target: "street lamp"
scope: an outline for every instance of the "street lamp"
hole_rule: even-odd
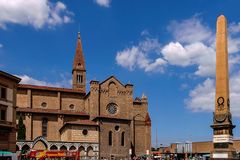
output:
[[[136,141],[135,143],[136,140],[135,133],[135,118],[139,116],[144,118],[146,117],[144,117],[140,114],[135,114],[137,115],[133,116],[133,144],[132,149],[133,147],[132,155],[132,159],[135,155],[136,156],[135,150],[136,146],[135,148],[136,145]]]

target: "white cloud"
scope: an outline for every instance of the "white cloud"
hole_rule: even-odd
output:
[[[168,27],[167,28],[173,35],[176,41],[178,41],[182,43],[190,43],[206,41],[211,41],[212,39],[212,32],[208,26],[202,24],[202,22],[196,17],[194,17],[192,18],[180,21],[172,21]]]
[[[109,7],[110,5],[111,0],[95,0],[96,3],[100,6],[105,7]]]
[[[55,3],[50,2],[47,0],[1,0],[0,3],[0,28],[6,28],[7,24],[11,23],[14,24],[27,25],[31,25],[35,28],[38,29],[44,27],[42,26],[47,26],[52,27],[61,24],[70,22],[72,13],[68,11],[66,5],[63,3],[59,1]]]
[[[149,72],[155,70],[150,67],[146,66],[159,66],[152,68],[156,68],[160,67],[163,72],[163,66],[166,66],[168,64],[177,66],[184,67],[194,66],[197,70],[193,73],[198,76],[213,76],[215,71],[215,49],[212,47],[214,42],[214,36],[209,28],[202,24],[200,20],[195,17],[189,19],[178,22],[179,21],[172,21],[170,25],[168,26],[168,30],[171,31],[173,36],[175,40],[171,41],[167,44],[161,47],[158,40],[156,38],[154,41],[149,38],[147,40],[139,42],[139,45],[130,47],[122,51],[117,53],[116,59],[118,64],[122,66],[131,70],[137,67]],[[155,52],[155,56],[153,59],[149,59],[148,54],[150,49],[154,48],[154,50],[149,53]],[[148,30],[144,30],[141,34],[142,36],[150,36],[148,31],[147,35],[144,33]],[[237,45],[233,45],[233,50],[237,50],[236,47]],[[234,40],[235,43],[237,44],[238,42]],[[139,56],[140,58],[135,58]],[[136,60],[141,59],[141,61]],[[154,61],[156,63],[153,65]]]
[[[240,51],[240,38],[233,38],[230,33],[228,40],[228,50],[229,54],[234,53],[238,53],[236,52]]]
[[[151,58],[151,54],[157,55],[160,54],[160,45],[157,39],[153,39],[147,38],[146,39],[142,41],[137,45],[135,45],[129,48],[127,48],[122,51],[117,52],[116,58],[117,64],[132,71],[133,70],[136,68],[144,69],[145,72],[164,72],[164,68],[163,68],[166,64],[167,62],[163,59],[159,57],[155,59]]]
[[[67,79],[62,76],[61,75],[62,80],[58,82],[52,83],[40,80],[38,80],[27,75],[15,75],[20,78],[21,78],[21,82],[19,83],[24,84],[29,84],[34,85],[45,86],[60,87],[70,87],[71,85],[71,79]]]
[[[0,48],[4,47],[2,46],[4,45],[0,43]]]
[[[234,22],[230,24],[229,27],[229,32],[231,32],[233,34],[239,33],[240,31],[240,22],[236,23]]]
[[[196,112],[197,111],[213,111],[214,109],[214,104],[215,88],[215,84],[213,79],[207,79],[201,84],[197,85],[194,89],[190,91],[189,95],[189,99],[185,100],[186,104],[188,108],[189,109]]]
[[[193,111],[199,112],[199,111],[203,112],[208,111],[206,112],[210,112],[214,111],[215,105],[214,103],[215,99],[215,83],[213,79],[207,79],[201,84],[197,85],[194,89],[190,91],[189,96],[189,98],[185,100],[187,108]],[[229,81],[230,89],[230,99],[231,103],[230,108],[233,115],[233,116],[238,117],[240,117],[239,98],[240,100],[240,72],[233,74],[230,78],[230,83]]]
[[[162,52],[163,55],[166,60],[172,65],[176,65],[184,67],[192,65],[198,65],[197,70],[194,74],[201,76],[206,76],[213,75],[215,70],[214,64],[215,60],[215,52],[212,48],[207,46],[200,42],[197,42],[183,46],[178,42],[174,43],[175,42],[170,42],[169,44],[163,47]]]

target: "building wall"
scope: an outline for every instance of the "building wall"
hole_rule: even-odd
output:
[[[128,135],[128,144],[123,147],[118,145],[118,143],[114,143],[117,145],[109,146],[108,143],[108,134],[111,129],[114,133],[114,126],[115,124],[113,119],[110,124],[109,122],[104,124],[101,120],[100,133],[100,157],[104,157],[108,155],[112,155],[121,157],[125,157],[129,156],[129,149],[131,148],[131,144],[134,140],[134,133],[136,138],[135,143],[136,143],[135,147],[136,155],[140,155],[145,154],[150,152],[151,144],[151,126],[146,125],[145,119],[148,112],[148,108],[147,99],[145,98],[140,99],[140,102],[135,104],[132,97],[133,87],[132,85],[128,85],[124,86],[117,80],[113,76],[99,85],[99,90],[100,92],[94,93],[99,96],[89,97],[93,99],[96,97],[99,102],[100,108],[99,106],[100,111],[99,115],[103,115],[105,116],[126,119],[130,120],[125,129],[127,130]],[[113,103],[117,104],[117,113],[113,115],[109,114],[107,110],[108,103]],[[119,142],[119,137],[114,135],[113,141]],[[135,127],[133,123],[133,119],[137,120],[136,121]],[[134,131],[134,126],[135,128],[135,134]],[[97,102],[96,100],[93,102]],[[116,122],[119,120],[115,120]],[[100,99],[97,98],[100,97]]]
[[[16,150],[16,108],[15,110],[16,104],[16,86],[18,82],[15,80],[14,80],[8,76],[5,75],[9,73],[5,73],[1,72],[0,75],[0,88],[6,88],[6,98],[0,98],[0,109],[2,109],[6,110],[5,115],[5,120],[1,120],[0,123],[0,150],[5,150],[13,152],[17,151]]]
[[[98,130],[96,126],[69,126],[65,128],[61,135],[61,139],[62,141],[75,142],[85,142],[94,143],[98,143],[98,138],[99,140],[98,134]],[[83,134],[83,130],[86,129],[88,132],[88,134],[86,135]]]
[[[127,91],[126,93],[126,88],[121,84],[114,78],[110,78],[109,80],[100,85],[100,115],[109,115],[108,110],[107,112],[107,107],[109,103],[115,103],[117,106],[117,112],[114,116],[123,118],[124,119],[129,119],[130,117],[130,111],[132,104],[130,100],[129,99]]]
[[[131,147],[130,130],[130,126],[127,122],[115,121],[103,121],[101,125],[100,126],[100,157],[104,157],[109,158],[111,155],[115,157],[128,157],[129,155],[129,150]],[[122,132],[125,132],[124,138],[125,142],[124,146],[121,145],[121,136]],[[109,131],[112,131],[112,144],[110,147],[109,142]],[[115,126],[119,125],[119,130],[117,131],[115,130]]]
[[[198,154],[205,153],[211,153],[213,150],[213,145],[212,141],[206,141],[202,142],[192,142],[192,149],[191,147],[192,153],[200,153]],[[233,146],[236,150],[237,151],[239,152],[240,150],[240,140],[234,140],[233,142]],[[171,144],[170,148],[170,152],[172,153],[176,153],[177,149],[177,145],[178,144],[174,143],[172,144]],[[183,145],[186,144],[185,145],[188,143],[182,143]]]
[[[32,90],[32,108],[40,108],[55,109],[59,109],[60,107],[59,108],[58,97],[57,92],[40,91],[38,91]],[[41,105],[44,101],[47,104],[46,107],[42,107]]]
[[[85,108],[84,99],[78,95],[74,94],[70,94],[62,93],[61,96],[61,106],[62,110],[69,110],[82,111],[86,112],[87,110]],[[74,109],[72,109],[71,110],[70,105],[74,105]]]
[[[85,97],[80,94],[57,91],[30,89],[32,88],[19,88],[17,95],[18,101],[18,106],[25,108],[27,107],[35,109],[53,109],[65,111],[75,111],[88,113],[90,116],[90,120],[94,120],[98,116],[109,117],[106,119],[97,121],[100,125],[100,132],[89,127],[89,136],[83,136],[82,134],[83,126],[67,125],[59,134],[59,130],[63,127],[66,122],[72,122],[87,119],[87,117],[82,116],[50,114],[44,113],[26,113],[22,114],[24,117],[24,123],[26,126],[26,140],[30,140],[32,141],[36,138],[42,135],[42,118],[48,118],[48,131],[46,140],[51,141],[60,141],[79,142],[96,143],[100,143],[100,157],[105,157],[111,155],[118,157],[129,157],[129,150],[131,147],[131,142],[133,145],[133,127],[134,129],[133,119],[136,119],[135,132],[136,154],[139,155],[146,154],[146,151],[151,149],[151,125],[146,124],[145,119],[148,112],[148,105],[146,97],[143,97],[133,101],[133,85],[122,85],[115,77],[111,77],[102,83],[95,81],[90,82],[90,93]],[[117,104],[117,113],[112,115],[108,113],[107,106],[111,103]],[[108,134],[111,129],[113,132],[113,145],[109,147],[108,140]],[[121,146],[121,134],[123,130],[125,133],[125,142],[124,146]],[[120,127],[120,131],[115,131],[114,127],[117,125]],[[47,103],[46,108],[41,105],[43,102]],[[74,109],[69,108],[70,104],[74,105]]]

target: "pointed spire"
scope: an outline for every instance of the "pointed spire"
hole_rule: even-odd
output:
[[[85,65],[84,57],[83,52],[81,39],[80,34],[80,32],[78,32],[78,34],[77,45],[74,59],[73,66],[73,70],[86,70]]]

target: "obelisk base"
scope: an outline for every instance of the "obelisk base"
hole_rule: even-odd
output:
[[[216,124],[211,126],[214,130],[215,131],[215,135],[213,137],[213,150],[211,154],[211,159],[217,160],[218,159],[224,160],[225,159],[237,159],[237,156],[236,151],[233,146],[233,135],[228,133],[232,133],[232,129],[236,126],[235,125],[229,124],[222,125]],[[221,133],[223,134],[219,134],[219,132]]]
[[[221,160],[219,159],[224,160],[233,160],[238,159],[236,153],[237,152],[233,150],[233,151],[226,149],[228,150],[218,150],[220,151],[215,150],[215,151],[211,153],[211,159],[214,160]]]

